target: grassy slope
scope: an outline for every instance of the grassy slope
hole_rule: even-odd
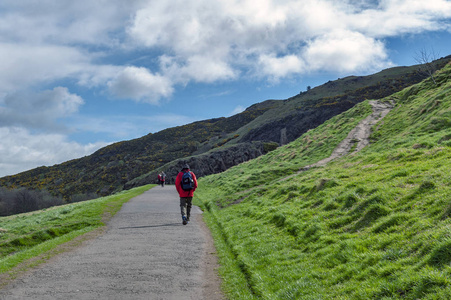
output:
[[[28,259],[39,255],[54,248],[59,245],[102,226],[112,216],[120,209],[123,204],[132,198],[148,190],[152,186],[148,185],[106,197],[88,201],[71,204],[55,207],[45,210],[5,217],[0,217],[0,274],[9,271],[22,262]]]
[[[232,299],[451,299],[451,239],[450,235],[451,209],[451,64],[438,75],[439,85],[435,86],[428,80],[385,99],[395,100],[397,105],[372,135],[373,143],[358,154],[335,161],[323,168],[311,169],[284,181],[279,181],[301,167],[328,156],[354,125],[370,112],[366,102],[310,131],[294,142],[265,156],[233,168],[223,173],[202,178],[197,194],[198,203],[206,209],[205,217],[214,234],[222,265],[220,271],[224,279],[224,288]]]

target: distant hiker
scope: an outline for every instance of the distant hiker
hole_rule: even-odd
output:
[[[176,178],[175,185],[180,197],[180,201],[181,213],[183,222],[183,225],[186,225],[190,219],[190,213],[192,205],[192,200],[194,192],[198,186],[196,177],[194,173],[190,169],[189,165],[186,164],[178,174]]]
[[[158,184],[162,186],[163,187],[164,187],[166,174],[163,172],[161,173],[159,173],[158,176]]]
[[[165,183],[166,174],[163,172],[161,174],[161,186],[164,187]]]

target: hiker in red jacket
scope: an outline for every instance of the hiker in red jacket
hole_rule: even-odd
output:
[[[192,205],[192,200],[194,192],[198,186],[196,177],[194,173],[190,169],[189,165],[186,164],[178,174],[175,181],[176,188],[179,194],[180,198],[181,216],[182,214],[183,225],[186,225],[190,219],[190,213]]]
[[[158,175],[159,184],[163,187],[164,187],[165,183],[166,174],[163,172]]]

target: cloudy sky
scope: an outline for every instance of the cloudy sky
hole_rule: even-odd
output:
[[[451,54],[451,1],[440,0],[191,0],[1,0],[0,5],[0,176],[10,175],[42,165],[47,166],[87,155],[112,142],[137,138],[149,133],[199,120],[232,115],[255,103],[270,99],[284,99],[327,81],[350,75],[367,75],[391,66],[415,64],[415,55],[423,49],[445,56]]]

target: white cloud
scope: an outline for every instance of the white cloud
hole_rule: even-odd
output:
[[[118,67],[111,64],[101,64],[93,62],[110,54],[112,51],[127,48],[124,31],[130,16],[143,1],[139,0],[131,0],[126,2],[118,0],[110,0],[107,4],[103,1],[82,0],[78,1],[63,1],[43,0],[38,2],[30,0],[19,1],[5,0],[0,3],[0,57],[4,58],[0,62],[0,94],[5,92],[9,93],[25,88],[35,87],[41,84],[47,84],[64,79],[74,80],[83,86],[92,87],[102,87],[117,74]]]
[[[245,109],[246,108],[240,105],[236,107],[235,108],[229,115],[230,116],[234,116],[232,115],[238,114],[244,111]]]
[[[123,66],[107,65],[95,65],[91,64],[85,66],[79,73],[77,76],[79,86],[89,87],[87,88],[103,87],[116,76],[123,71],[124,67]]]
[[[409,33],[418,33],[439,30],[445,30],[449,29],[449,18],[451,18],[451,2],[446,0],[433,0],[429,1],[417,0],[388,0],[380,1],[378,6],[367,9],[357,13],[351,13],[349,18],[343,20],[348,29],[358,31],[376,38],[381,38]]]
[[[84,104],[84,100],[80,96],[69,93],[68,89],[64,87],[56,87],[53,89],[39,92],[21,91],[6,95],[0,103],[0,127],[13,126],[19,126],[35,130],[62,130],[61,125],[56,123],[57,120],[71,115],[77,112],[80,106]]]
[[[0,7],[0,36],[6,39],[23,43],[38,44],[46,43],[53,44],[63,44],[67,45],[76,43],[102,45],[117,45],[117,32],[121,32],[130,15],[135,11],[142,1],[138,0],[130,0],[125,2],[120,0],[99,1],[83,0],[73,1],[35,0],[2,0]]]
[[[54,134],[40,134],[38,135],[32,134],[26,129],[14,127],[8,128],[0,128],[0,139],[2,142],[0,145],[0,176],[12,175],[26,170],[41,166],[49,166],[79,157],[82,157],[90,154],[102,147],[107,145],[107,143],[99,142],[86,145],[81,145],[77,143],[69,141],[64,135]]]
[[[79,49],[64,46],[44,45],[16,44],[12,43],[0,43],[0,57],[5,58],[0,60],[0,91],[7,92],[13,91],[35,85],[54,81],[66,77],[75,76],[83,70],[90,61]]]
[[[103,142],[92,143],[84,145],[69,141],[63,133],[67,133],[70,129],[58,122],[60,119],[74,115],[85,102],[80,96],[70,93],[66,87],[56,87],[51,90],[46,90],[38,92],[24,91],[19,91],[15,93],[6,94],[0,101],[0,176],[12,175],[29,169],[44,165],[48,166],[79,157],[87,155],[107,144]]]
[[[193,56],[189,57],[185,60],[181,59],[179,62],[176,58],[164,55],[160,57],[160,65],[164,76],[172,79],[176,83],[187,84],[190,80],[197,82],[212,83],[216,81],[235,79],[238,75],[237,71],[232,69],[230,65],[225,61],[217,60],[214,58],[206,56]]]
[[[252,74],[273,80],[296,74],[300,75],[319,70],[348,72],[363,71],[367,72],[391,65],[383,39],[405,33],[417,33],[430,30],[449,29],[449,20],[451,13],[451,2],[443,0],[422,1],[418,0],[411,0],[358,1],[308,0],[304,1],[236,0],[211,1],[207,0],[150,1],[136,12],[128,33],[137,43],[145,47],[165,49],[165,58],[172,57],[178,63],[166,64],[163,75],[171,75],[178,74],[180,82],[186,83],[190,81],[205,82],[234,79],[240,74]],[[328,46],[339,48],[327,50]]]
[[[68,78],[73,79],[83,86],[109,89],[118,97],[158,104],[159,99],[171,96],[175,85],[193,82],[213,83],[217,81],[232,80],[251,75],[274,81],[294,74],[303,75],[321,68],[328,70],[331,57],[345,57],[347,66],[332,64],[335,68],[345,72],[362,71],[373,71],[378,68],[390,65],[383,39],[405,33],[417,33],[432,30],[450,30],[451,2],[444,0],[385,0],[381,1],[295,0],[276,1],[272,0],[191,0],[155,1],[137,0],[124,2],[119,0],[109,1],[107,6],[104,2],[83,0],[71,2],[4,0],[0,5],[0,56],[9,58],[0,61],[0,93]],[[152,72],[145,70],[138,64],[122,71],[124,67],[110,62],[103,64],[94,61],[106,61],[111,53],[132,51],[146,49],[159,53],[160,69]],[[337,32],[349,33],[344,42],[352,42],[346,47],[337,41]],[[334,54],[322,47],[329,44],[340,46]],[[376,46],[376,50],[356,53],[372,44]]]
[[[369,69],[377,69],[389,65],[387,62],[387,55],[383,43],[370,37],[367,37],[360,33],[340,30],[336,30],[329,33],[308,43],[304,55],[308,65],[308,69],[312,71],[318,71],[322,70],[335,71],[346,73],[356,71],[365,71]]]
[[[259,63],[261,66],[262,73],[268,76],[270,73],[276,82],[281,78],[288,76],[292,74],[299,73],[303,72],[305,68],[305,64],[302,59],[295,55],[288,55],[281,57],[277,57],[274,55],[262,55],[259,59]]]
[[[131,99],[138,101],[154,104],[158,104],[160,99],[163,97],[168,97],[173,93],[174,89],[169,79],[158,74],[152,74],[148,69],[141,67],[125,67],[115,78],[108,82],[108,86],[111,93],[116,97],[124,99]]]
[[[193,53],[197,52],[199,48],[205,49],[212,45],[205,44],[217,28],[214,24],[218,21],[213,14],[217,9],[221,8],[220,1],[173,0],[175,1],[147,1],[142,8],[137,10],[130,26],[128,32],[137,42],[147,47],[160,46],[173,49],[178,53]],[[205,25],[211,25],[215,27],[205,27]]]

